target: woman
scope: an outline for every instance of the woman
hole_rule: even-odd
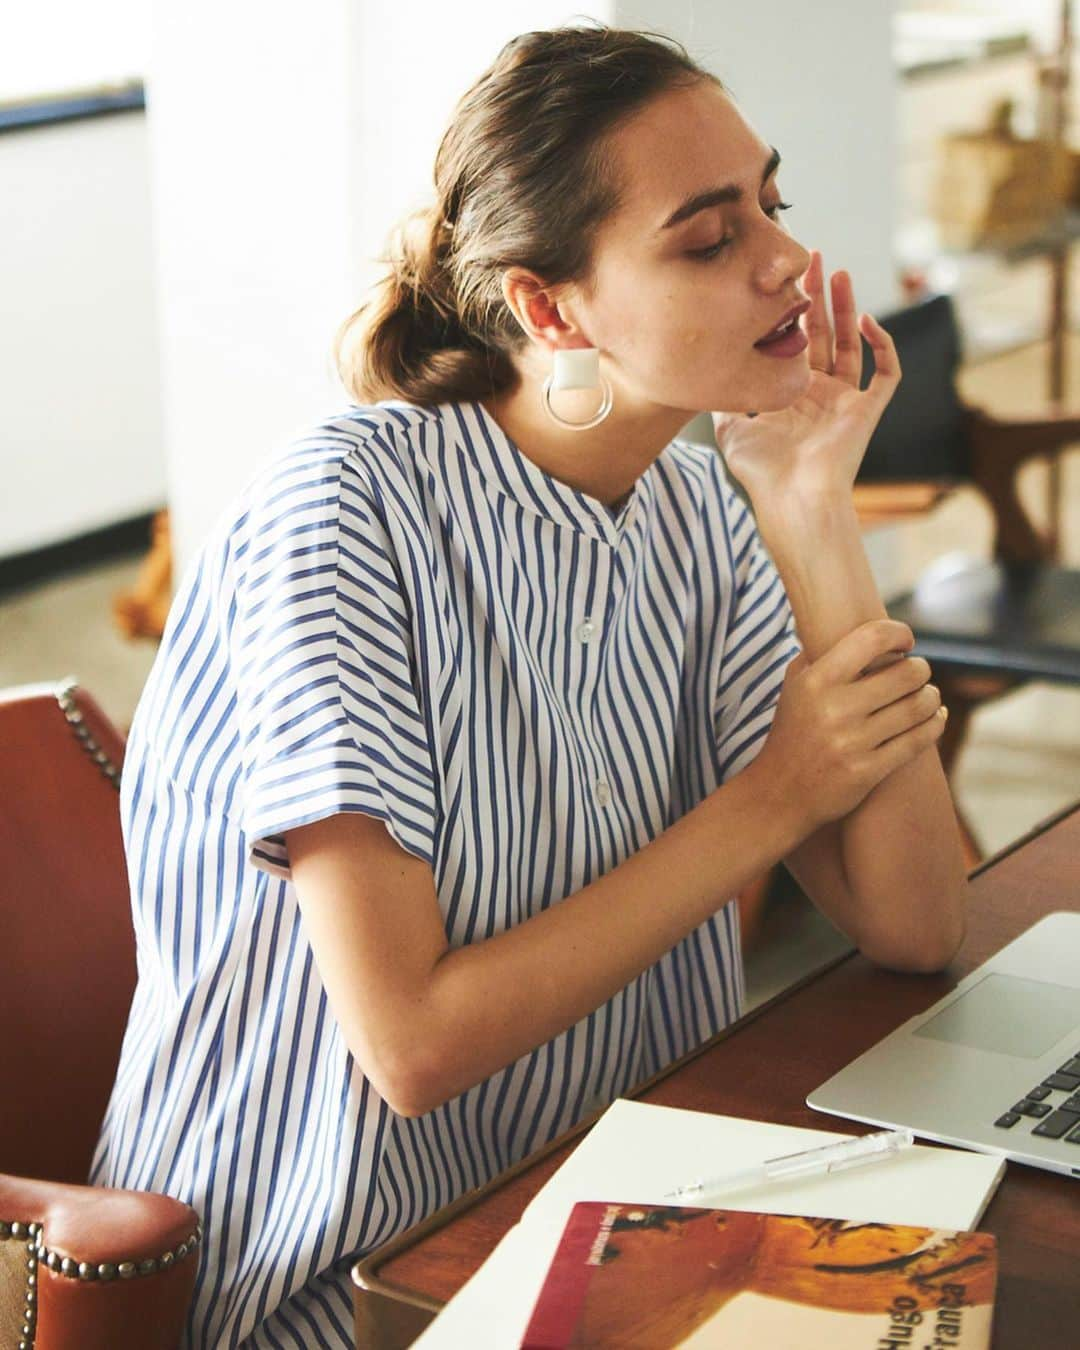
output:
[[[819,907],[876,962],[923,971],[947,963],[963,935],[964,867],[936,744],[945,719],[908,629],[887,620],[860,542],[849,491],[861,454],[900,374],[889,336],[855,307],[846,274],[832,276],[835,343],[826,312],[821,263],[781,227],[776,155],[744,121],[720,84],[668,41],[599,26],[527,34],[510,43],[460,103],[436,159],[437,207],[405,231],[380,294],[346,325],[340,360],[356,404],[269,460],[219,522],[182,584],[129,737],[122,802],[140,959],[139,987],[93,1175],[102,1184],[160,1189],[189,1199],[204,1220],[190,1345],[350,1345],[350,1261],[540,1146],[737,1017],[742,983],[735,894],[782,858]],[[709,451],[672,437],[699,409],[712,408],[727,462],[750,496],[757,524]],[[876,375],[859,393],[860,331],[875,349]],[[794,312],[803,329],[775,340]]]

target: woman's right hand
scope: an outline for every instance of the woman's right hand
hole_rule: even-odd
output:
[[[922,657],[906,657],[915,640],[908,625],[887,618],[861,623],[811,664],[802,653],[789,664],[769,735],[755,762],[776,791],[805,809],[809,831],[851,813],[880,781],[939,741],[946,721],[939,690],[929,682],[932,669]]]

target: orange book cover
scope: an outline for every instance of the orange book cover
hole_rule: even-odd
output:
[[[820,1345],[845,1350],[988,1350],[997,1271],[996,1240],[989,1234],[730,1210],[584,1201],[574,1206],[522,1341],[523,1350],[560,1350],[564,1347],[618,1347],[663,1350],[667,1347],[791,1350]]]

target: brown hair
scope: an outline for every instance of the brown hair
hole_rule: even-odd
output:
[[[359,404],[393,398],[424,405],[493,394],[511,387],[516,377],[510,356],[528,341],[502,296],[501,275],[511,265],[528,267],[552,286],[573,282],[588,286],[596,228],[619,205],[620,195],[605,148],[605,135],[655,95],[703,79],[721,82],[697,66],[675,39],[600,25],[529,32],[512,39],[459,102],[438,149],[434,170],[436,205],[408,216],[391,235],[389,251],[379,259],[390,266],[372,298],[342,323],[333,346],[345,388]]]

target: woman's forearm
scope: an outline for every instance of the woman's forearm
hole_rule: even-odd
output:
[[[959,831],[949,790],[936,747],[926,750],[878,784],[840,824],[843,865],[857,915],[854,927],[864,952],[887,959],[918,953],[949,959],[963,935],[966,877]],[[850,490],[838,488],[828,493],[761,502],[757,524],[785,584],[806,656],[813,662],[859,624],[887,615],[866,556]]]
[[[799,803],[750,765],[613,870],[541,913],[485,941],[449,950],[438,962],[416,1012],[422,1020],[410,1039],[431,1048],[415,1091],[418,1109],[432,1109],[571,1027],[626,986],[750,882],[780,860],[812,828]]]
[[[794,495],[755,505],[758,529],[780,573],[796,619],[800,641],[809,661],[815,661],[861,622],[888,617],[865,553],[851,491],[840,488],[804,497]]]

